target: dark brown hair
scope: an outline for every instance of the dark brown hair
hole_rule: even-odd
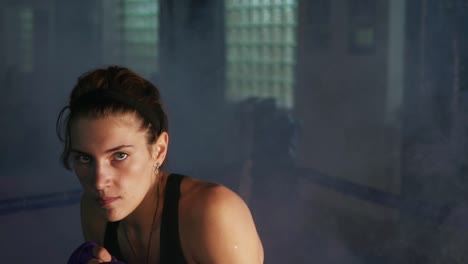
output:
[[[136,73],[124,67],[116,66],[109,66],[111,67],[97,69],[87,72],[80,76],[70,95],[70,100],[68,105],[62,109],[57,119],[56,130],[60,141],[65,145],[61,156],[61,160],[66,169],[71,169],[69,160],[71,140],[70,135],[70,131],[71,123],[78,117],[89,117],[94,118],[105,117],[116,114],[131,113],[136,113],[141,120],[141,129],[148,131],[148,144],[154,143],[158,136],[163,132],[168,132],[168,123],[167,116],[163,108],[158,89],[150,82]]]

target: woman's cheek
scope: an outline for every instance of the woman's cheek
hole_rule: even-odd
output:
[[[82,166],[75,166],[75,174],[76,174],[78,179],[82,185],[87,186],[91,185],[92,183],[92,178],[88,170]]]

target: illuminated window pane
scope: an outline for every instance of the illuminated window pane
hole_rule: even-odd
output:
[[[157,0],[122,0],[120,13],[121,23],[120,31],[122,35],[121,40],[122,58],[125,65],[148,78],[157,72],[158,42],[159,42],[158,33],[158,24],[159,8]]]
[[[272,97],[276,99],[279,106],[289,108],[293,107],[293,97],[295,57],[294,53],[296,48],[295,36],[296,32],[297,6],[296,0],[226,0],[226,37],[227,47],[226,51],[227,65],[227,86],[226,97],[230,100],[237,101],[251,96],[266,97]]]
[[[33,40],[34,28],[33,13],[32,8],[22,7],[17,10],[17,25],[19,26],[19,30],[17,31],[18,37],[18,57],[19,69],[23,72],[32,72],[33,68]]]

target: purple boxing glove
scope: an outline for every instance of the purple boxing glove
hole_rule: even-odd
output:
[[[94,242],[85,242],[79,246],[72,254],[69,259],[67,263],[70,264],[85,264],[92,259],[95,258],[93,254],[93,248],[97,246],[98,246],[98,244]],[[105,262],[102,264],[126,264],[123,262],[117,261],[115,257],[112,256],[112,261],[110,262]]]
[[[113,255],[112,257],[112,261],[110,262],[104,262],[101,264],[127,264],[121,261],[118,261]]]
[[[118,261],[113,255],[112,257],[112,261],[110,262],[104,262],[101,264],[127,264],[121,261]]]

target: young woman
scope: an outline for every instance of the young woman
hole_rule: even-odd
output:
[[[81,222],[85,242],[72,253],[68,263],[126,263],[131,264],[224,263],[254,264],[263,263],[263,248],[249,209],[239,196],[225,187],[181,175],[166,172],[161,169],[167,154],[169,139],[167,118],[162,106],[158,90],[148,81],[126,68],[113,66],[91,71],[82,75],[71,93],[69,105],[63,109],[57,121],[57,131],[64,145],[62,159],[66,168],[74,170],[83,188],[81,203]],[[202,155],[195,152],[188,155]]]

